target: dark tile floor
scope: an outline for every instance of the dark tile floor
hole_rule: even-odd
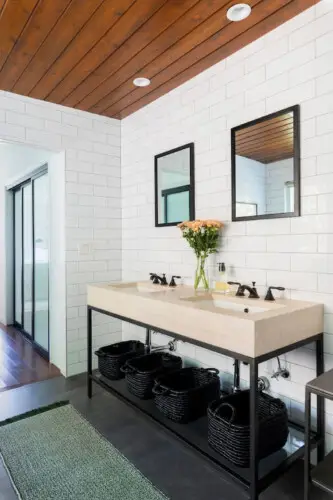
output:
[[[31,343],[14,327],[6,327],[0,323],[0,392],[7,390],[11,388],[60,376],[60,370],[46,360],[36,351]]]
[[[56,401],[69,399],[74,406],[90,421],[92,425],[108,439],[147,477],[172,500],[243,500],[247,496],[230,479],[194,453],[188,448],[131,408],[111,395],[94,386],[94,396],[91,401],[86,398],[85,377],[80,376],[65,380],[61,377],[0,393],[0,420],[7,418]],[[259,500],[303,500],[302,490],[303,472],[302,462],[297,462],[286,475],[262,494]],[[16,498],[5,471],[0,464],[0,500],[12,500]],[[312,500],[326,500],[330,497],[315,489],[312,496]]]

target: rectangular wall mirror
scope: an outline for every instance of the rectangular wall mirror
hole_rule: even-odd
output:
[[[232,186],[232,221],[300,216],[300,142],[299,106],[294,106],[236,127],[231,130]]]
[[[194,170],[194,143],[190,143],[172,150],[165,152],[155,156],[155,227],[168,226],[172,226],[187,220],[193,220],[195,216]]]

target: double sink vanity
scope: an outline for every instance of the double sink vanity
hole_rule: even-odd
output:
[[[93,285],[88,286],[88,396],[92,397],[92,382],[98,384],[140,410],[224,470],[249,491],[249,496],[253,500],[297,459],[304,455],[304,427],[290,421],[288,442],[283,449],[262,460],[258,460],[258,365],[263,362],[304,345],[315,342],[317,376],[323,373],[323,304],[284,299],[272,301],[226,295],[212,291],[195,292],[192,287],[183,285],[175,287],[161,286],[148,281],[124,283]],[[138,400],[128,392],[123,380],[115,381],[106,380],[92,368],[92,314],[93,310],[139,326],[146,329],[146,345],[149,352],[151,341],[151,333],[155,331],[165,334],[175,339],[208,349],[249,364],[250,408],[250,467],[245,469],[233,465],[209,447],[206,441],[207,421],[205,417],[186,425],[178,424],[167,419],[157,412],[151,401]],[[318,398],[317,411],[317,429],[312,434],[312,444],[318,448],[318,458],[322,457],[324,452],[324,411],[322,398]]]
[[[190,286],[175,286],[174,276],[169,287],[164,279],[152,274],[152,281],[127,283],[92,285],[88,287],[88,397],[92,397],[92,382],[96,383],[142,412],[226,472],[248,490],[251,500],[257,500],[260,493],[299,458],[309,455],[310,446],[316,447],[318,460],[324,457],[324,411],[323,398],[319,395],[317,402],[317,424],[305,446],[305,428],[289,420],[289,436],[285,447],[259,460],[260,444],[265,437],[259,434],[263,419],[259,420],[261,396],[258,383],[258,370],[259,364],[300,347],[314,343],[317,377],[324,372],[323,349],[323,304],[283,299],[274,300],[271,286],[263,300],[259,297],[256,288],[238,284],[239,288],[235,297],[218,292],[227,285],[225,264],[220,263],[218,277],[215,281],[216,291],[209,291],[209,281],[205,273],[205,263],[208,255],[219,252],[219,230],[225,225],[220,221],[195,219],[195,144],[190,143],[154,156],[155,227],[166,233],[168,227],[178,225],[197,258],[197,267],[194,282],[195,289],[201,283],[208,291],[196,291]],[[239,366],[242,361],[249,366],[249,405],[246,409],[248,439],[245,448],[249,454],[249,468],[240,468],[209,447],[207,440],[208,421],[206,416],[183,425],[166,418],[156,408],[153,400],[140,400],[128,391],[124,380],[108,380],[92,367],[92,316],[93,310],[144,328],[146,332],[145,349],[150,354],[152,332],[160,332],[177,341],[186,342],[228,356],[234,360],[234,393],[239,389]],[[248,225],[264,219],[287,218],[300,216],[300,108],[296,105],[235,127],[231,131],[231,220],[233,224],[243,220]],[[287,431],[287,409],[284,422]],[[280,368],[279,375],[288,372]],[[225,395],[222,381],[222,401]],[[176,343],[169,342],[170,350]],[[246,289],[250,296],[243,296]]]

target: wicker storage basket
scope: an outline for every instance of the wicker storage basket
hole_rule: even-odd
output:
[[[155,403],[157,407],[165,416],[174,421],[181,423],[186,423],[206,414],[208,405],[212,401],[220,397],[220,380],[218,375],[219,371],[213,368],[204,369],[200,368],[189,367],[177,371],[157,378],[153,390],[155,397]]]
[[[159,375],[181,368],[182,364],[182,358],[163,352],[157,352],[135,358],[128,361],[122,368],[123,373],[125,373],[128,390],[136,396],[142,399],[149,399],[153,397],[152,390],[154,384],[155,378]]]
[[[250,441],[250,424],[249,420],[250,406],[250,398],[249,389],[238,393],[232,394],[211,403],[208,409],[208,441],[210,446],[224,457],[234,464],[240,467],[249,467]],[[289,432],[288,427],[288,414],[285,404],[279,399],[274,398],[261,392],[258,396],[258,408],[259,428],[258,451],[259,460],[283,448],[287,440]]]
[[[95,353],[98,358],[98,365],[100,373],[105,377],[112,380],[116,380],[124,377],[124,375],[121,371],[121,368],[128,359],[144,354],[144,344],[138,341],[131,340],[116,343],[111,345],[105,346],[96,351]]]

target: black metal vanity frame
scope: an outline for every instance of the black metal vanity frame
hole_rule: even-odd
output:
[[[259,494],[277,479],[281,475],[298,459],[304,456],[304,445],[299,448],[276,467],[259,479],[258,440],[258,365],[263,362],[305,345],[315,342],[316,350],[316,368],[317,376],[321,375],[324,371],[323,340],[323,333],[316,334],[309,338],[266,354],[253,358],[225,349],[208,344],[147,324],[87,305],[88,372],[88,397],[92,398],[92,383],[94,382],[106,390],[112,393],[122,400],[144,413],[151,419],[161,425],[173,435],[188,445],[195,451],[209,459],[212,463],[229,474],[239,483],[249,491],[249,499],[258,500]],[[182,424],[175,424],[150,409],[150,403],[131,396],[124,388],[124,381],[110,381],[100,376],[97,371],[92,370],[92,315],[93,311],[145,328],[149,346],[151,330],[173,337],[178,340],[196,345],[238,360],[248,363],[250,372],[250,418],[251,424],[250,447],[250,467],[246,469],[241,469],[210,451],[208,445],[203,447],[199,439],[196,443],[192,434],[189,440],[186,430],[187,426]],[[312,432],[311,445],[317,448],[319,461],[324,458],[324,435],[325,431],[324,410],[324,399],[318,395],[317,408],[317,432]],[[304,433],[304,427],[289,421],[290,426]]]

